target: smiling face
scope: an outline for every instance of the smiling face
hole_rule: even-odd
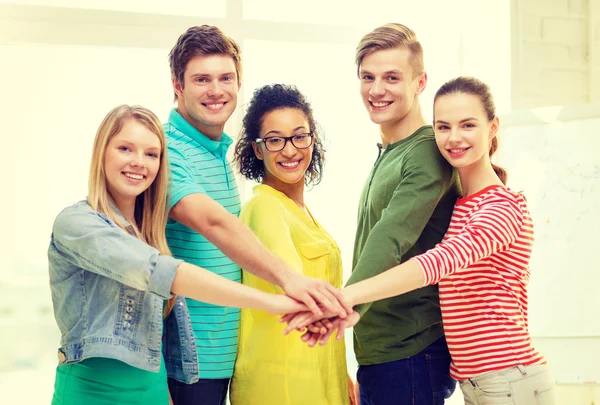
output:
[[[361,83],[360,91],[363,102],[373,122],[380,125],[393,124],[399,122],[407,116],[414,105],[418,105],[417,96],[425,89],[427,77],[425,73],[415,74],[411,60],[411,51],[404,46],[390,49],[379,50],[365,56],[360,64],[359,75]]]
[[[160,167],[161,144],[158,136],[147,127],[135,119],[129,118],[124,123],[120,131],[110,139],[106,147],[104,158],[104,170],[106,178],[106,186],[111,196],[121,211],[127,211],[126,207],[133,207],[137,196],[149,188],[155,179]]]
[[[436,142],[440,151],[446,160],[453,166],[459,169],[469,168],[480,163],[489,164],[490,160],[489,156],[490,142],[496,135],[498,127],[498,117],[489,120],[480,98],[476,95],[461,93],[453,93],[439,97],[434,103],[434,126]]]
[[[274,152],[268,151],[264,143],[253,143],[254,150],[256,157],[264,162],[265,172],[263,183],[268,184],[279,190],[290,185],[304,185],[305,174],[311,162],[314,146],[314,141],[309,148],[299,149],[294,146],[289,140],[281,151]],[[303,111],[295,108],[284,108],[271,111],[265,114],[263,118],[260,133],[260,139],[272,137],[287,137],[310,133],[309,123]]]
[[[173,87],[178,99],[178,111],[188,122],[205,135],[216,140],[220,139],[225,124],[236,108],[238,91],[240,87],[233,58],[225,54],[212,54],[194,56],[188,63],[184,73],[184,81],[183,85],[173,78]]]

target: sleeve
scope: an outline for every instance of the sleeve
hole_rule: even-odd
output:
[[[435,284],[442,278],[459,270],[467,268],[475,263],[507,248],[517,239],[522,229],[524,218],[523,211],[516,201],[505,199],[482,204],[469,220],[460,233],[445,240],[425,253],[414,258],[419,264],[424,272],[425,280],[424,285]]]
[[[292,239],[292,233],[286,215],[286,209],[279,201],[273,198],[255,198],[248,203],[246,207],[242,210],[241,218],[246,225],[253,231],[267,249],[287,263],[298,272],[302,273],[302,261]]]
[[[438,151],[434,141],[426,141],[415,146],[407,159],[401,181],[397,186],[387,207],[383,210],[381,218],[370,232],[364,247],[349,279],[346,285],[351,285],[379,274],[401,263],[403,258],[419,238],[440,200],[447,191],[450,185],[452,177],[452,169]],[[371,303],[358,305],[355,309],[362,315],[370,308]]]
[[[168,198],[167,209],[170,210],[183,198],[188,195],[197,193],[206,194],[205,190],[198,178],[194,174],[192,169],[189,165],[186,156],[174,146],[170,144],[168,146],[168,157],[170,169],[170,186]]]
[[[59,214],[54,224],[51,245],[64,259],[75,266],[117,281],[136,289],[150,292],[167,300],[171,295],[170,291],[176,273],[177,267],[182,261],[168,256],[160,255],[157,249],[150,246],[108,221],[93,210],[79,211],[71,207]]]

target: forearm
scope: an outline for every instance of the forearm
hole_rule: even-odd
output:
[[[343,290],[344,295],[352,306],[368,303],[400,295],[419,288],[423,286],[424,280],[424,275],[422,270],[416,260],[410,260],[400,265],[394,267],[376,276],[345,287]]]
[[[263,310],[267,310],[269,301],[271,295],[256,289],[251,288],[217,275],[207,270],[191,264],[183,262],[178,266],[171,290],[175,294],[191,298],[197,300],[217,305],[244,308],[254,308]]]
[[[176,204],[169,215],[176,221],[199,233],[218,248],[229,258],[245,270],[274,284],[281,286],[289,274],[294,271],[287,264],[267,250],[264,246],[248,227],[237,217],[229,213],[219,204],[206,195],[196,194],[186,197]]]

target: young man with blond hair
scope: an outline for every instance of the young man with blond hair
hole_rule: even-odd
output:
[[[363,37],[357,48],[356,60],[362,100],[372,121],[379,125],[381,140],[378,157],[364,187],[360,200],[352,272],[348,284],[353,284],[381,273],[431,248],[441,241],[447,229],[458,193],[453,169],[440,154],[435,141],[433,129],[424,119],[418,97],[424,92],[427,82],[421,45],[413,31],[401,24],[387,24],[377,28]],[[441,404],[454,392],[455,382],[449,375],[450,357],[444,337],[437,286],[429,286],[401,296],[359,306],[360,322],[355,326],[354,347],[359,366],[360,405]]]

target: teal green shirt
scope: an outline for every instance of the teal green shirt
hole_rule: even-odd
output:
[[[455,202],[458,197],[457,182],[452,168],[441,155],[436,145],[432,126],[424,126],[407,138],[386,147],[380,154],[368,178],[360,199],[353,260],[353,272],[347,284],[353,284],[381,273],[431,248],[441,241],[448,227]],[[361,319],[354,329],[354,344],[357,360],[360,365],[378,364],[410,357],[418,353],[442,336],[443,332],[437,285],[425,287],[403,295],[359,306]]]
[[[231,138],[224,133],[219,142],[212,140],[200,132],[184,119],[174,108],[170,114],[168,123],[164,125],[167,138],[169,159],[172,179],[169,200],[169,209],[187,195],[198,193],[205,194],[219,203],[231,214],[238,216],[241,208],[239,194],[231,166],[226,157],[227,150],[232,143]],[[199,365],[199,378],[206,379],[230,378],[233,373],[234,362],[236,357],[240,316],[239,309],[218,306],[193,300],[186,299],[196,340]],[[199,266],[231,280],[241,283],[241,269],[215,246],[200,234],[173,220],[169,220],[166,231],[168,244],[174,257]]]

